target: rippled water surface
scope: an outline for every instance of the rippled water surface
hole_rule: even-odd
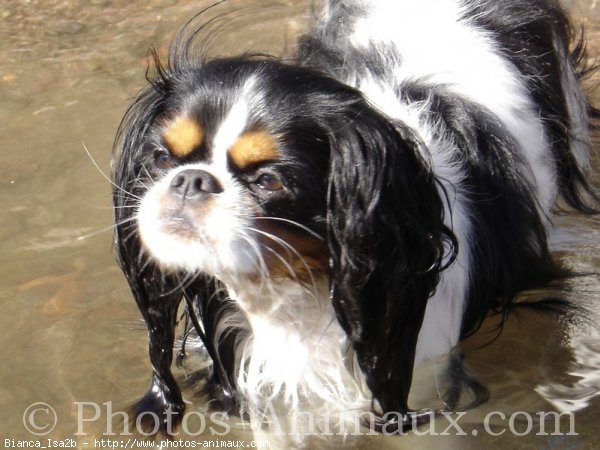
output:
[[[91,419],[96,411],[85,402],[99,404],[104,415],[109,404],[116,410],[144,393],[149,379],[145,329],[111,252],[110,186],[104,175],[110,172],[109,160],[114,133],[130,98],[143,86],[147,51],[152,44],[164,55],[171,35],[191,16],[210,3],[203,0],[92,0],[85,2],[66,0],[0,0],[0,153],[0,302],[0,446],[8,439],[38,439],[34,433],[45,431],[50,410],[42,408],[33,415],[23,414],[30,405],[41,401],[52,407],[58,417],[49,438],[75,438],[81,447],[91,440],[73,433],[92,433],[92,427],[106,431],[106,424],[83,422],[77,408],[87,408],[83,417]],[[491,400],[460,420],[466,436],[451,428],[447,436],[361,437],[363,448],[574,448],[597,448],[600,404],[600,339],[590,321],[561,319],[525,309],[512,317],[500,338],[482,348],[492,335],[482,332],[464,344],[469,370],[490,390]],[[294,38],[305,28],[311,10],[303,0],[232,0],[229,5],[247,7],[246,14],[236,14],[213,45],[214,54],[234,54],[250,50],[279,54],[293,46]],[[565,214],[558,218],[554,245],[559,256],[581,273],[593,273],[569,281],[572,299],[592,307],[591,322],[600,310],[600,283],[596,274],[600,268],[600,221],[596,218]],[[533,431],[519,438],[508,430],[510,414],[555,410],[574,412],[575,434],[563,423],[561,435],[538,435]],[[591,0],[565,2],[588,32],[590,56],[600,55],[600,6]],[[527,430],[527,415],[512,417],[517,431]],[[496,436],[492,436],[483,426],[487,413],[496,413],[492,422]],[[200,410],[205,402],[190,397],[190,408]],[[239,430],[230,435],[250,439],[249,435]],[[37,429],[23,417],[37,417]],[[449,426],[438,420],[440,433]]]

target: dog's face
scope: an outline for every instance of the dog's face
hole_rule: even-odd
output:
[[[308,99],[280,87],[281,80],[272,80],[270,85],[255,66],[246,73],[243,65],[225,81],[222,75],[233,71],[234,67],[214,69],[220,78],[214,77],[210,66],[191,78],[171,81],[172,94],[150,124],[136,158],[136,177],[143,185],[137,218],[140,239],[146,251],[161,267],[189,272],[204,272],[224,280],[241,277],[310,279],[315,273],[327,271],[328,253],[325,238],[325,203],[327,187],[329,151],[327,140],[303,109]]]

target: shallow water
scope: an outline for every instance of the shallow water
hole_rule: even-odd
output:
[[[110,406],[116,411],[144,393],[149,379],[145,328],[111,252],[110,185],[104,175],[110,172],[110,151],[116,128],[129,100],[143,84],[148,47],[153,44],[164,56],[170,37],[188,18],[210,3],[202,0],[89,0],[4,0],[0,2],[0,110],[2,163],[0,167],[0,249],[2,309],[0,315],[0,446],[7,439],[75,438],[80,447],[93,446],[92,433],[107,429],[103,421]],[[600,337],[588,321],[557,320],[537,312],[524,310],[510,320],[501,338],[482,348],[492,335],[483,332],[464,344],[469,370],[490,390],[491,400],[459,421],[466,435],[451,427],[446,436],[365,437],[359,439],[364,448],[514,448],[596,448],[600,408]],[[214,54],[233,54],[250,51],[278,54],[293,47],[294,38],[305,27],[310,11],[304,0],[233,1],[228,4],[249,7],[245,14],[236,14],[213,46]],[[600,266],[600,219],[577,215],[559,216],[554,244],[561,258],[581,273],[599,272]],[[518,438],[508,428],[511,415],[517,432],[527,431],[528,415],[556,409],[574,412],[575,433],[550,435],[536,435],[538,427]],[[593,0],[565,2],[587,29],[591,56],[600,54],[600,8]],[[570,279],[571,297],[600,315],[600,282],[597,274]],[[56,414],[56,424],[44,438],[33,433],[48,432],[54,416],[46,406],[32,415],[29,405],[44,401]],[[505,432],[495,437],[482,426],[488,413],[494,413],[494,433]],[[240,429],[218,439],[252,438]],[[95,413],[93,402],[101,409],[103,419],[91,420]],[[438,433],[450,424],[437,420]],[[204,404],[197,399],[190,407],[199,410]],[[191,439],[217,439],[208,433]]]

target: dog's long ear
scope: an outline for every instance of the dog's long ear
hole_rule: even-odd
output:
[[[146,89],[136,100],[125,116],[121,124],[115,141],[114,154],[114,182],[113,197],[115,228],[114,242],[119,264],[126,277],[138,307],[148,328],[149,346],[149,354],[152,366],[152,376],[150,385],[145,395],[135,407],[135,413],[149,423],[145,424],[150,430],[155,430],[154,417],[160,418],[160,430],[166,432],[180,421],[184,410],[184,404],[180,390],[171,372],[177,313],[182,295],[178,280],[161,272],[143,251],[138,233],[135,214],[141,198],[150,183],[148,172],[142,166],[140,154],[143,150],[147,130],[154,117],[158,97],[154,89]],[[172,423],[166,423],[171,416]],[[174,414],[168,417],[169,411]]]
[[[349,106],[344,126],[332,131],[330,174],[328,200],[328,217],[332,300],[339,321],[352,342],[369,388],[384,412],[391,411],[404,414],[408,412],[407,398],[411,384],[416,345],[427,302],[436,286],[440,273],[453,257],[456,247],[454,237],[444,224],[443,196],[429,166],[424,147],[407,126],[392,121],[362,101]]]
[[[180,421],[185,407],[180,390],[171,371],[178,310],[181,300],[185,298],[188,312],[211,357],[215,359],[215,365],[213,381],[216,389],[222,389],[220,398],[231,403],[235,394],[231,381],[233,371],[229,349],[234,338],[233,334],[216,347],[213,337],[216,322],[226,309],[231,307],[223,298],[222,290],[210,276],[198,276],[192,281],[183,282],[174,274],[165,273],[152,260],[142,247],[137,227],[136,212],[142,197],[152,183],[149,172],[143,163],[151,125],[162,112],[164,101],[171,88],[165,71],[155,56],[159,77],[152,81],[152,85],[140,93],[123,118],[114,145],[114,182],[113,197],[115,228],[114,240],[118,261],[126,277],[138,307],[148,328],[149,344],[149,354],[152,366],[152,376],[150,386],[144,396],[135,407],[135,414],[149,420],[147,427],[154,430],[155,424],[151,421],[156,417],[161,418],[160,429],[164,433],[173,429]]]

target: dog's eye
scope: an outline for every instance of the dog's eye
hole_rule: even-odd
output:
[[[155,167],[161,170],[166,170],[173,167],[174,163],[172,158],[168,152],[162,151],[156,151],[154,155],[154,163]]]
[[[263,173],[255,180],[254,184],[265,190],[270,191],[278,191],[283,189],[283,184],[279,178],[275,175],[270,173]]]

